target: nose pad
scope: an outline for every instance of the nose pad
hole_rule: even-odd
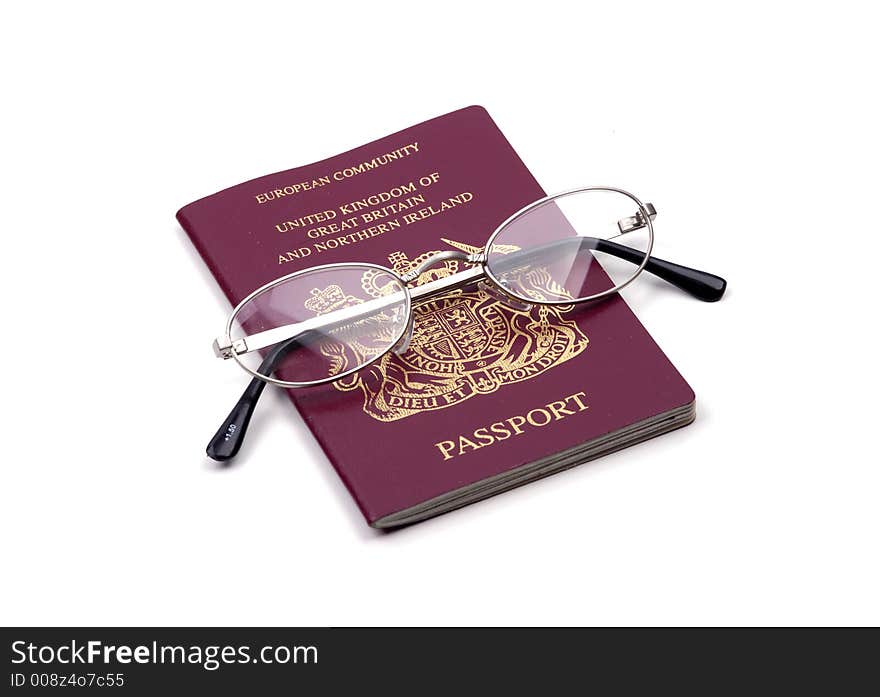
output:
[[[414,316],[411,312],[406,330],[398,341],[394,346],[392,350],[397,355],[402,355],[408,350],[411,342],[414,328]]]
[[[504,292],[492,283],[486,281],[482,281],[477,284],[479,289],[495,299],[506,304],[514,309],[524,311],[528,311],[532,309],[533,305],[520,300]]]

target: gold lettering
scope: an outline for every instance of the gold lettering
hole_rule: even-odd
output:
[[[526,432],[527,428],[542,428],[552,423],[575,415],[588,409],[585,392],[581,391],[529,410],[523,415],[514,415],[486,426],[479,427],[467,434],[461,434],[450,439],[433,444],[440,450],[444,461],[490,446]],[[434,371],[434,366],[426,364],[421,367]]]
[[[331,178],[325,175],[310,180],[304,181],[256,194],[255,198],[258,204],[264,204],[271,201],[294,195],[303,191],[309,190],[322,187],[331,183]]]
[[[500,422],[496,422],[491,425],[491,430],[496,436],[496,440],[502,441],[507,439],[511,436],[511,432]]]
[[[302,247],[295,250],[289,251],[283,254],[279,255],[279,259],[278,263],[282,264],[309,256],[313,250],[307,247]]]
[[[443,455],[443,459],[446,460],[452,459],[453,455],[449,453],[455,448],[455,442],[450,440],[444,441],[434,444],[441,452]]]
[[[450,197],[445,201],[441,202],[439,206],[431,205],[414,212],[405,214],[403,218],[407,225],[409,225],[419,221],[439,214],[456,207],[470,202],[473,198],[472,192],[463,192],[455,196]]]
[[[525,419],[532,425],[538,427],[544,426],[552,421],[552,417],[549,412],[542,408],[537,408],[528,412]],[[532,415],[537,413],[542,415],[547,418],[540,424]]]
[[[331,184],[334,181],[340,181],[369,172],[375,169],[413,155],[419,152],[419,142],[413,142],[389,152],[383,153],[364,161],[328,174],[274,188],[254,195],[257,204],[261,205]],[[438,173],[431,173],[432,183],[437,181]]]
[[[556,420],[561,420],[567,415],[573,415],[576,413],[565,408],[566,400],[560,400],[549,403],[547,407],[551,412]]]
[[[397,186],[387,191],[382,192],[360,199],[339,206],[339,210],[346,215],[350,215],[358,211],[368,209],[389,201],[394,198],[400,198],[406,194],[415,192],[416,186],[414,182],[409,183]]]
[[[579,407],[578,411],[583,411],[588,409],[588,405],[583,403],[580,398],[583,397],[585,398],[585,393],[582,391],[569,396],[565,400],[571,399],[575,400]]]
[[[526,423],[526,418],[522,416],[515,416],[507,419],[507,423],[512,427],[516,435],[520,435],[524,432],[521,427],[523,425]]]
[[[459,453],[460,455],[465,453],[467,447],[473,450],[477,450],[481,447],[466,437],[464,436],[459,436]]]
[[[481,444],[480,448],[492,444],[495,440],[494,436],[490,435],[487,428],[483,427],[484,428],[479,428],[474,431],[474,436]]]
[[[419,151],[418,143],[414,142],[390,152],[382,154],[355,165],[338,170],[332,173],[333,180],[340,181],[363,174],[379,167],[383,166],[400,159],[411,156]]]

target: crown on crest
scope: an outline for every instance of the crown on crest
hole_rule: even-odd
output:
[[[347,305],[360,302],[352,296],[347,296],[338,285],[333,284],[322,290],[314,288],[310,291],[312,297],[305,302],[304,304],[307,309],[319,315],[335,310],[339,309]]]

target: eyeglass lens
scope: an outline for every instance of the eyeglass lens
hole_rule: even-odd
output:
[[[649,250],[650,235],[647,226],[622,235],[617,222],[634,216],[639,211],[638,202],[626,195],[615,191],[601,190],[589,190],[547,201],[529,210],[509,223],[495,236],[487,255],[487,267],[494,279],[509,293],[525,301],[554,302],[582,299],[617,289],[632,279]]]
[[[247,367],[263,376],[296,383],[325,381],[362,367],[393,347],[406,331],[408,323],[406,298],[400,281],[390,273],[370,266],[340,265],[306,272],[279,283],[245,303],[236,316],[231,340],[325,316],[336,320],[300,333],[296,337],[275,343],[263,351],[255,351],[240,357]],[[355,311],[340,322],[337,318],[346,316],[343,310],[361,307],[368,309]]]

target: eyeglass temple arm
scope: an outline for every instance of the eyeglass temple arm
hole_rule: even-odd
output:
[[[651,256],[643,269],[666,281],[702,301],[713,302],[720,300],[724,294],[727,284],[725,279],[710,273],[681,265]],[[607,240],[595,238],[581,238],[592,243],[591,247],[597,250],[619,258],[637,265],[641,263],[644,258],[644,253],[629,247]]]
[[[250,421],[260,397],[267,383],[254,377],[248,385],[238,401],[207,445],[206,453],[209,458],[221,462],[231,459],[239,452],[246,434]],[[302,343],[303,337],[301,336],[275,345],[267,354],[257,372],[264,375],[270,375],[287,354]]]
[[[540,264],[546,263],[548,254],[559,253],[566,248],[570,249],[573,242],[578,245],[574,253],[579,254],[590,250],[594,250],[605,253],[636,265],[641,264],[644,258],[644,252],[612,241],[593,237],[578,237],[560,239],[522,251],[512,252],[495,262],[497,270],[512,269],[531,263]],[[648,258],[644,270],[650,272],[702,301],[713,302],[719,300],[724,294],[727,282],[722,278],[713,274],[677,264],[653,256]]]

